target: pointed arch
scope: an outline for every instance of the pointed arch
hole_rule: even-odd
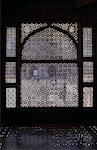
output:
[[[36,30],[29,34],[24,40],[21,47],[22,53],[22,59],[33,60],[47,60],[51,59],[51,60],[55,59],[71,60],[77,59],[77,44],[75,40],[68,32],[63,30],[58,27],[52,26],[48,26]]]

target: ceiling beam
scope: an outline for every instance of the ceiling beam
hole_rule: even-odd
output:
[[[96,0],[78,0],[76,3],[76,7],[78,8],[88,4],[91,3],[96,2]]]

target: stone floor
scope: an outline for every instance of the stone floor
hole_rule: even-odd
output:
[[[9,127],[2,128],[0,129],[1,133],[0,138],[1,138],[1,142],[0,145],[2,150],[97,150],[97,127],[95,126],[71,126],[63,127],[65,126],[56,126],[52,125],[54,126],[37,126],[29,127],[7,128]]]

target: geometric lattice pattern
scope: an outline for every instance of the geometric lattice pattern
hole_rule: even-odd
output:
[[[93,82],[93,62],[83,62],[83,82]]]
[[[9,108],[15,108],[16,106],[16,89],[14,88],[6,88],[6,107]]]
[[[24,63],[22,64],[21,73],[21,107],[77,107],[78,105],[78,69],[77,64],[73,63],[74,64],[70,63],[37,63],[39,64],[33,63]]]
[[[74,43],[73,42],[68,36],[54,29],[50,28],[47,28],[41,31],[42,32],[37,33],[29,38],[24,45],[22,52],[22,59],[31,60],[62,60],[73,60],[77,59],[77,50]]]
[[[41,27],[44,27],[48,24],[44,23],[22,23],[21,26],[21,42],[23,42],[24,38],[29,34],[35,30]]]
[[[83,57],[92,57],[92,27],[84,27],[83,30]]]
[[[84,87],[83,90],[83,107],[93,107],[93,87]]]
[[[14,62],[6,62],[6,83],[16,83],[16,63]]]
[[[7,33],[6,38],[6,57],[15,57],[16,55],[16,28],[14,27],[7,27],[7,31],[6,35]]]
[[[21,41],[22,43],[24,39],[28,34],[41,27],[43,27],[47,26],[47,23],[22,23],[21,26]],[[50,25],[55,26],[56,26],[63,29],[63,30],[67,31],[73,36],[77,43],[78,41],[78,24],[76,23],[53,23]]]
[[[64,30],[69,32],[69,34],[73,36],[77,43],[78,41],[78,24],[76,23],[54,23],[51,25],[56,26]]]

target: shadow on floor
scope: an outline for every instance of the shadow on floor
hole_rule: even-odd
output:
[[[44,126],[46,127],[40,126],[36,126],[32,127],[25,127],[11,128],[6,136],[5,140],[3,140],[3,143],[2,150],[96,150],[97,148],[97,127],[88,126],[88,127],[81,126],[75,127],[69,127],[51,126]]]

